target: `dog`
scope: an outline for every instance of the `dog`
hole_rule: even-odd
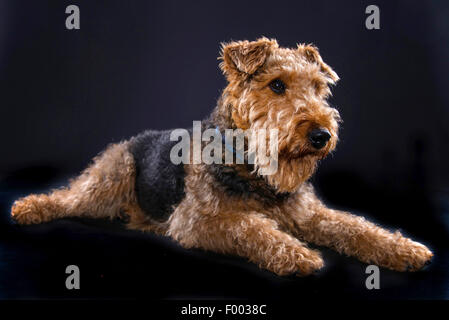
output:
[[[326,207],[317,197],[309,181],[319,161],[334,150],[337,142],[340,117],[337,110],[329,106],[327,100],[331,93],[330,88],[340,79],[335,71],[323,61],[317,48],[312,45],[301,44],[294,48],[281,48],[275,39],[261,38],[255,41],[238,41],[222,44],[220,67],[228,82],[214,110],[202,124],[203,129],[212,128],[222,133],[225,129],[257,130],[261,129],[278,130],[277,171],[269,175],[260,175],[263,164],[203,164],[174,164],[169,157],[175,143],[170,137],[170,131],[146,131],[126,141],[111,145],[94,159],[92,164],[70,183],[68,187],[55,190],[48,194],[30,195],[15,202],[11,210],[12,218],[20,224],[35,224],[66,217],[116,218],[127,215],[127,227],[168,236],[186,248],[197,248],[243,257],[263,268],[280,275],[310,275],[325,265],[320,252],[307,246],[307,242],[332,248],[340,253],[355,257],[363,262],[399,271],[416,271],[429,263],[433,254],[427,247],[403,236],[399,231],[393,233],[355,215]]]

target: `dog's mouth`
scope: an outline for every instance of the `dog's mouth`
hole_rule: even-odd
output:
[[[327,154],[328,153],[322,150],[304,149],[298,148],[292,151],[285,151],[280,153],[280,157],[287,159],[296,160],[300,160],[307,157],[315,157],[319,159],[322,159],[326,157]]]
[[[319,160],[323,159],[333,150],[331,141],[327,142],[325,146],[318,148],[314,147],[310,142],[306,141],[296,141],[289,144],[285,146],[279,152],[279,157],[285,158],[283,159],[300,160],[306,157],[309,161],[311,157]]]

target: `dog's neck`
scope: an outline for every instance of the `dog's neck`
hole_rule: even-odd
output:
[[[224,92],[218,101],[216,106],[212,112],[206,120],[211,126],[218,127],[219,131],[223,131],[226,129],[238,129],[232,117],[232,112],[233,106],[227,100],[226,96],[226,92]]]
[[[258,175],[254,171],[254,166],[250,164],[234,164],[212,164],[207,166],[209,171],[214,177],[228,195],[237,196],[244,198],[252,198],[262,202],[266,205],[275,204],[287,199],[291,194],[278,192],[275,188],[269,185],[264,178]],[[225,129],[238,129],[232,118],[232,105],[226,104],[225,93],[219,100],[216,107],[209,117],[203,121],[203,129],[214,129],[219,131],[223,136]],[[223,151],[227,147],[226,143],[223,139]]]

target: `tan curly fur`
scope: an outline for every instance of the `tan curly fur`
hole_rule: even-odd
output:
[[[161,226],[151,221],[138,206],[134,189],[135,183],[135,171],[134,160],[128,149],[128,141],[117,144],[113,144],[103,152],[93,159],[93,163],[78,177],[70,182],[69,187],[55,190],[51,194],[31,195],[16,201],[13,206],[11,212],[14,219],[21,224],[33,224],[45,222],[55,219],[69,217],[108,218],[112,219],[120,217],[122,212],[126,212],[130,219],[128,227],[135,229],[142,229],[161,233]]]
[[[338,76],[322,59],[316,47],[309,45],[300,45],[293,49],[280,48],[275,40],[263,38],[253,42],[243,41],[223,44],[220,65],[229,83],[212,115],[215,122],[222,128],[257,129],[279,129],[279,168],[276,174],[264,177],[265,181],[279,193],[291,193],[286,199],[268,205],[256,198],[246,198],[227,194],[204,164],[186,165],[185,197],[177,206],[168,220],[162,223],[153,222],[138,206],[134,189],[135,179],[134,161],[125,142],[111,146],[94,160],[93,164],[65,189],[56,190],[48,195],[32,195],[16,201],[12,209],[12,216],[21,224],[39,223],[62,217],[84,216],[93,218],[116,217],[123,211],[131,217],[128,227],[170,236],[186,248],[198,248],[242,256],[264,268],[281,275],[296,273],[307,275],[323,267],[324,263],[319,252],[308,248],[306,242],[329,247],[343,254],[353,256],[365,262],[400,271],[421,269],[434,254],[425,246],[402,236],[399,232],[392,233],[362,218],[348,213],[327,208],[315,195],[312,187],[307,181],[316,169],[318,161],[334,150],[338,139],[339,113],[325,102],[330,94],[329,86],[338,81]],[[330,131],[331,137],[324,149],[316,150],[308,143],[307,135],[312,129],[323,127]],[[275,79],[280,79],[288,86],[284,95],[275,95],[267,85]]]

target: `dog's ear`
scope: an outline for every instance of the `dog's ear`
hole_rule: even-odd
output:
[[[272,50],[278,47],[276,40],[271,40],[266,38],[262,38],[252,42],[246,41],[242,41],[227,43],[222,43],[221,55],[218,59],[222,60],[220,67],[228,79],[228,80],[232,80],[233,76],[242,76],[245,78],[253,74],[265,63],[266,59]]]
[[[300,44],[298,46],[298,51],[300,51],[306,58],[309,62],[313,63],[317,63],[320,67],[321,72],[322,72],[327,76],[329,83],[334,84],[339,80],[339,78],[335,71],[328,65],[323,61],[319,53],[318,48],[313,45],[309,44],[308,45]]]

